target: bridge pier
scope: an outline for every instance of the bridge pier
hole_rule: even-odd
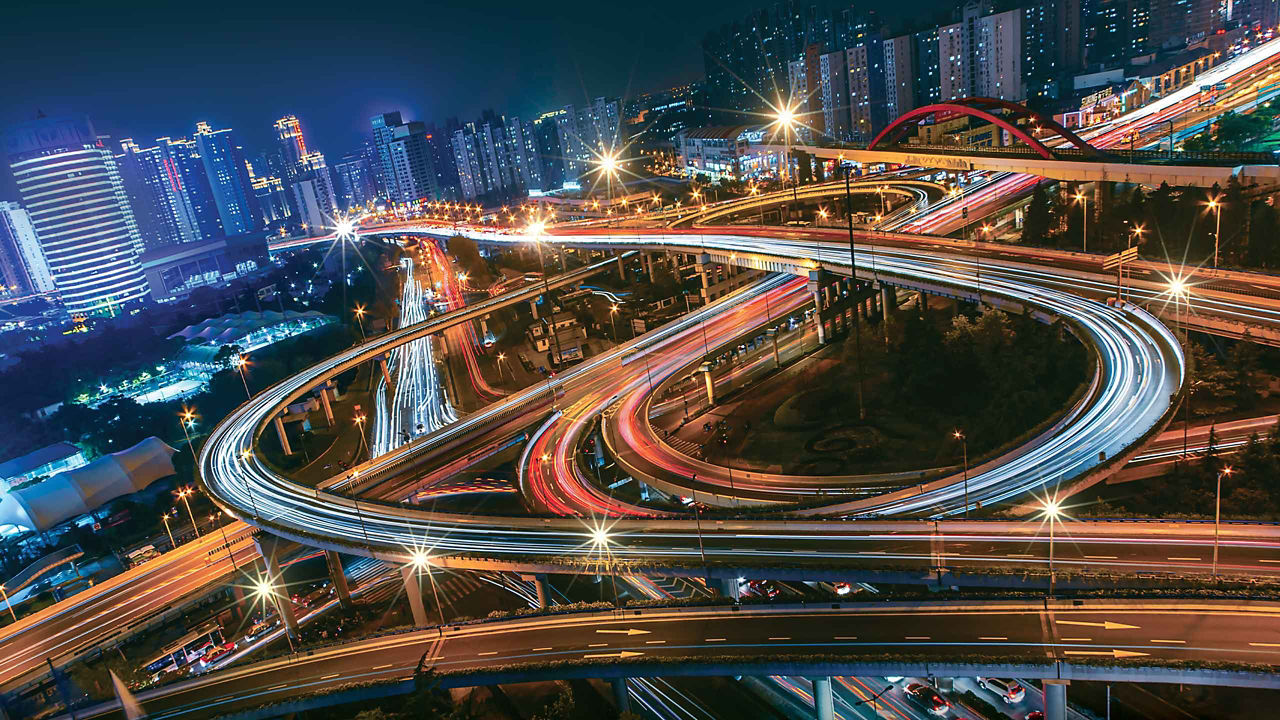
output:
[[[539,609],[545,609],[549,607],[549,596],[547,580],[547,575],[543,573],[535,574],[523,574],[519,577],[523,580],[533,582],[535,586],[537,600]]]
[[[282,574],[278,560],[278,539],[266,535],[261,532],[254,534],[254,541],[260,554],[266,562],[267,580],[272,588],[273,597],[271,599],[274,606],[283,619],[288,634],[296,640],[299,636],[299,628],[292,602],[282,583]]]
[[[1046,720],[1067,720],[1067,711],[1066,688],[1069,681],[1063,680],[1043,680],[1045,699],[1045,706]]]
[[[331,427],[334,425],[335,419],[332,409],[330,394],[330,389],[333,381],[327,381],[320,387],[320,397],[322,406],[329,426]]]
[[[327,566],[330,574],[330,578],[342,608],[351,609],[353,603],[351,597],[348,583],[345,575],[340,556],[335,551],[327,550],[325,553]]]
[[[528,300],[533,320],[539,319],[537,303],[537,297]]]
[[[831,681],[831,677],[823,677],[811,678],[813,692],[816,720],[834,720],[834,701]]]
[[[402,577],[405,593],[409,601],[414,625],[418,627],[424,627],[430,624],[425,608],[417,566],[410,564],[401,568]]]
[[[716,399],[714,383],[712,377],[712,370],[709,362],[704,362],[698,371],[702,374],[704,379],[708,403],[714,407]]]
[[[383,376],[389,391],[394,390],[394,384],[389,372],[386,355],[380,356],[378,362]]]
[[[623,261],[623,255],[622,251],[614,251],[617,258],[617,268],[620,281],[626,281],[625,268]]]
[[[630,712],[630,706],[628,682],[627,678],[622,677],[612,679],[611,683],[614,694],[616,708],[619,714]]]
[[[824,270],[811,270],[809,274],[808,289],[813,297],[817,335],[819,344],[824,346],[828,341],[828,335],[824,322],[823,311],[826,305],[827,288],[823,286]]]
[[[274,424],[280,445],[285,455],[292,455],[292,450],[288,440],[282,417],[278,415],[274,419]]]

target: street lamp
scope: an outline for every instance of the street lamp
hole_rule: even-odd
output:
[[[618,342],[616,328],[616,315],[619,310],[618,304],[612,304],[610,310],[610,316],[613,338],[616,346]]]
[[[269,578],[259,578],[254,582],[253,593],[261,600],[265,601],[269,598],[274,605],[277,613],[285,627],[285,634],[289,644],[292,653],[296,651],[293,641],[292,634],[287,622],[284,619],[284,612],[279,601],[279,594],[275,585],[271,582]]]
[[[1225,466],[1217,473],[1215,503],[1214,545],[1212,567],[1212,575],[1216,578],[1217,572],[1219,545],[1220,523],[1220,512],[1222,480],[1224,476],[1229,476],[1233,471],[1230,466]]]
[[[194,423],[195,414],[194,409],[184,406],[183,411],[180,416],[181,417],[180,424],[184,431],[184,435],[190,451],[193,457],[193,463],[195,458],[195,453],[191,438],[189,433],[189,429]]]
[[[7,608],[11,615],[13,622],[17,622],[16,614],[12,607],[4,585],[0,584],[0,596],[3,596]]]
[[[1218,268],[1219,252],[1219,240],[1222,203],[1217,199],[1221,196],[1216,196],[1208,201],[1207,207],[1215,212],[1214,254],[1213,257],[1213,264],[1214,268]]]
[[[1050,578],[1049,587],[1049,596],[1053,597],[1055,581],[1054,568],[1054,554],[1055,526],[1058,519],[1061,514],[1061,507],[1059,503],[1056,499],[1047,499],[1042,502],[1041,513],[1044,518],[1048,519],[1050,527],[1050,540],[1049,563]]]
[[[790,162],[791,134],[796,123],[796,107],[779,102],[780,107],[775,110],[773,124],[784,133],[784,161],[779,165],[780,176],[783,180],[785,189],[785,181],[790,178]],[[793,183],[793,198],[798,200],[798,185]]]
[[[364,430],[363,425],[367,418],[367,417],[363,412],[354,416],[354,421],[359,429],[361,434],[362,445],[362,449],[367,449],[367,442]]]
[[[232,359],[232,364],[239,372],[246,394],[247,399],[251,399],[251,394],[248,387],[244,367],[249,364],[246,354],[238,354],[235,358]]]
[[[531,238],[537,250],[543,282],[543,296],[547,303],[547,311],[552,315],[546,318],[547,328],[555,348],[556,362],[561,362],[563,358],[557,333],[555,329],[554,315],[550,295],[549,279],[546,272],[544,257],[542,249],[542,235],[546,228],[545,221],[530,222],[525,231]],[[550,376],[548,376],[548,388],[552,393],[553,407],[555,403],[554,390],[550,383]]]
[[[1087,253],[1087,219],[1088,215],[1087,206],[1087,195],[1079,190],[1074,196],[1075,201],[1082,204],[1082,252]]]
[[[366,311],[364,306],[357,304],[353,312],[357,319],[363,342],[367,342],[367,338],[363,329],[362,319]]]
[[[953,433],[953,437],[962,442],[964,499],[965,504],[964,509],[964,517],[968,519],[969,507],[968,473],[967,452],[967,438],[962,431],[957,429]]]
[[[503,378],[502,365],[506,359],[505,353],[498,353],[496,357],[498,367],[499,371],[499,376],[500,382]],[[514,380],[514,372],[512,372],[513,376],[513,382]]]
[[[411,556],[411,564],[420,575],[425,570],[432,588],[437,611],[441,624],[445,621],[443,614],[443,606],[440,601],[437,587],[432,569],[433,565],[430,555],[425,550],[414,550]]]
[[[183,501],[193,525],[193,529],[198,539],[200,536],[199,530],[189,503],[189,498],[195,491],[191,488],[184,488],[178,492],[178,495]]]
[[[176,544],[169,525],[169,520],[170,516],[168,512],[162,514],[162,518],[167,533],[171,543],[171,547],[176,549]]]

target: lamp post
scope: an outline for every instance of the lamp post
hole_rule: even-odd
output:
[[[280,604],[278,594],[275,586],[268,578],[261,578],[255,583],[254,592],[260,599],[266,600],[268,597],[274,605],[284,627],[286,637],[290,647],[291,653],[296,652],[292,636],[287,623],[284,620],[284,612]]]
[[[1088,217],[1087,202],[1087,195],[1079,190],[1074,197],[1074,200],[1082,204],[1082,252],[1087,253],[1087,221]]]
[[[852,166],[845,166],[845,192],[851,272],[851,291],[856,292],[857,285],[855,241],[851,197],[851,180]],[[859,408],[859,418],[864,421],[866,416],[863,394],[862,369],[860,347],[860,333],[859,312],[855,310],[853,314],[853,331],[855,338],[855,359]],[[815,308],[815,314],[819,323],[823,322],[819,316],[820,308]]]
[[[190,488],[185,488],[177,493],[178,495],[183,501],[193,525],[193,529],[197,538],[201,537],[199,530],[189,503],[189,497],[194,491]]]
[[[506,356],[505,353],[498,353],[496,357],[499,372],[499,376],[500,382],[503,378],[503,364],[506,360]],[[514,382],[514,372],[512,372],[513,378]]]
[[[363,427],[363,425],[367,417],[363,412],[354,417],[354,421],[359,429],[361,436],[361,449],[367,451],[368,447],[365,433]]]
[[[548,312],[552,314],[547,320],[547,327],[553,343],[557,362],[563,361],[558,335],[555,330],[554,314],[551,310],[551,304],[549,282],[546,272],[542,244],[542,234],[545,229],[545,222],[537,221],[530,224],[526,229],[527,234],[532,236],[538,255],[543,282],[543,296],[546,300],[548,305]],[[555,393],[548,376],[548,389],[552,393],[553,407],[555,406]]]
[[[1217,474],[1216,484],[1215,503],[1214,542],[1212,566],[1212,575],[1216,578],[1219,552],[1220,516],[1222,480],[1224,476],[1228,476],[1232,473],[1232,469],[1229,465],[1221,469]]]
[[[194,422],[195,415],[194,408],[188,408],[184,405],[180,423],[183,429],[185,438],[193,458],[193,463],[195,460],[195,453],[192,441],[189,432],[189,428]]]
[[[176,548],[176,542],[172,534],[169,524],[169,520],[170,516],[168,512],[162,514],[162,518],[166,531],[171,543],[171,548]]]
[[[16,614],[12,607],[4,585],[0,585],[0,596],[3,596],[7,608],[11,615],[13,622],[17,622]]]
[[[247,356],[243,354],[239,354],[231,361],[238,371],[242,381],[246,394],[246,399],[251,399],[251,394],[247,385],[247,381],[244,368],[248,363]]]
[[[1042,504],[1041,510],[1042,516],[1048,519],[1050,528],[1049,570],[1050,574],[1048,596],[1052,597],[1054,593],[1055,582],[1054,563],[1054,553],[1055,527],[1057,520],[1061,513],[1061,507],[1056,499],[1051,500],[1047,499]]]
[[[618,304],[612,304],[610,310],[610,316],[613,339],[616,345],[618,341],[616,329],[616,315],[619,310]]]
[[[968,476],[967,449],[967,438],[963,432],[957,429],[953,433],[953,437],[962,442],[963,466],[964,504],[964,516],[967,520],[969,516],[969,499]]]
[[[425,569],[431,585],[438,615],[442,625],[445,621],[443,614],[443,606],[440,601],[438,590],[431,568],[433,564],[429,555],[425,551],[414,551],[411,562],[419,574]]]
[[[360,330],[362,338],[362,342],[367,342],[367,337],[363,328],[362,319],[366,311],[363,305],[357,305],[353,312],[357,319],[358,326]]]
[[[231,551],[230,544],[225,532],[225,527],[220,523],[216,524],[221,533],[222,538],[224,542],[224,547],[233,566],[233,571],[238,571],[238,567]],[[216,514],[211,513],[209,517],[211,524],[215,524],[217,518],[222,516],[223,512],[219,510]]]
[[[1217,269],[1219,260],[1219,246],[1221,213],[1222,205],[1218,198],[1220,196],[1216,196],[1210,199],[1207,206],[1211,210],[1215,212],[1214,254],[1213,257],[1213,267]]]
[[[779,106],[774,115],[774,125],[784,133],[784,158],[779,168],[780,178],[783,182],[783,189],[790,176],[790,162],[791,134],[796,121],[795,107],[779,102]],[[793,199],[798,200],[798,184],[793,182]]]

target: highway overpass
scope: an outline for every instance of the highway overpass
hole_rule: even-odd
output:
[[[927,677],[1008,676],[1053,681],[1150,682],[1280,689],[1280,605],[1274,603],[1189,600],[1016,601],[869,603],[850,602],[803,606],[736,606],[634,609],[544,616],[453,625],[367,639],[244,665],[137,694],[151,718],[208,717],[288,701],[298,695],[321,694],[364,683],[383,684],[378,693],[409,693],[420,669],[438,674],[443,688],[570,678],[623,678],[673,676],[801,675],[810,677],[910,675]],[[77,711],[77,718],[120,718],[117,702]],[[316,699],[316,706],[343,698]]]

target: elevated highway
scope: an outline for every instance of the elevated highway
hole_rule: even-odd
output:
[[[382,684],[372,695],[410,692],[419,670],[435,672],[444,688],[554,679],[787,674],[820,677],[851,675],[986,676],[1034,678],[1057,681],[1158,682],[1280,689],[1280,607],[1273,603],[1205,601],[1036,601],[997,602],[834,604],[823,606],[735,606],[580,613],[446,626],[332,646],[216,672],[200,678],[142,692],[138,697],[150,718],[204,717],[284,702],[300,694],[319,694],[365,683]],[[78,711],[78,718],[120,718],[117,702]],[[1203,663],[1221,663],[1220,669],[1205,669]]]

